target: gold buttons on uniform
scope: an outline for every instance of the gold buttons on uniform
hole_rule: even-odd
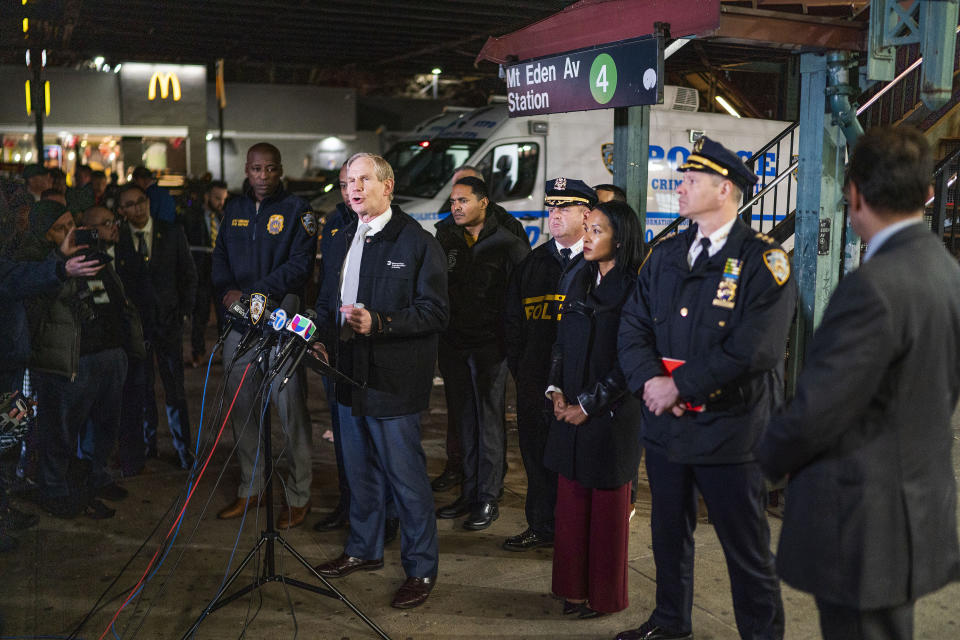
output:
[[[720,327],[724,327],[726,323],[724,323],[726,322],[721,320],[721,321],[718,322],[718,324]]]
[[[688,309],[689,308],[683,307],[680,311],[680,315],[683,317],[687,317],[689,312]]]

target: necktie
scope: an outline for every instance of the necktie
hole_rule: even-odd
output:
[[[149,260],[149,254],[147,245],[145,237],[145,232],[141,231],[136,231],[135,235],[137,239],[138,246],[137,247],[138,254],[145,260]]]
[[[217,218],[216,214],[212,212],[208,212],[209,226],[210,246],[215,248],[219,225],[219,221]]]
[[[691,271],[697,270],[706,261],[709,256],[709,248],[711,244],[709,237],[705,237],[700,240],[701,247],[701,251],[696,258],[691,268]]]
[[[343,279],[341,305],[351,305],[357,302],[360,268],[362,260],[362,253],[366,235],[370,228],[369,224],[361,223],[358,227],[357,231],[352,240],[347,255],[349,259],[343,275]],[[342,324],[343,330],[340,335],[344,340],[353,334],[348,325]]]
[[[572,249],[567,248],[560,249],[562,267],[566,267],[569,263],[571,259]]]

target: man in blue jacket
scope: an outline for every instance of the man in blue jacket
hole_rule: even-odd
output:
[[[414,220],[391,203],[394,184],[393,170],[384,158],[362,152],[349,160],[347,177],[350,206],[360,219],[337,234],[325,262],[324,277],[317,303],[319,336],[341,370],[364,386],[337,385],[344,464],[350,489],[350,532],[343,555],[316,568],[324,577],[339,578],[357,570],[382,569],[387,495],[392,495],[399,513],[402,538],[401,560],[407,579],[394,596],[392,607],[409,608],[423,604],[435,584],[438,566],[438,537],[432,493],[420,436],[420,412],[428,407],[440,333],[448,321],[446,262],[441,245]]]
[[[278,302],[288,294],[302,295],[304,285],[312,274],[315,262],[317,222],[306,201],[285,191],[280,184],[283,171],[279,149],[269,143],[257,143],[248,150],[245,169],[249,187],[241,197],[231,200],[226,207],[213,254],[212,277],[214,289],[227,309],[244,294],[261,293]],[[289,462],[289,476],[284,484],[286,504],[278,516],[277,528],[295,527],[303,522],[310,507],[312,432],[306,405],[306,381],[302,371],[295,374],[281,392],[273,390],[271,400],[277,405],[286,439],[284,448]],[[258,425],[262,405],[255,401],[266,367],[262,365],[250,369],[233,409],[233,425],[241,471],[237,500],[217,514],[220,519],[240,518],[249,503],[255,504],[263,488],[262,463]],[[228,398],[233,396],[247,365],[255,356],[252,349],[238,359],[233,357],[242,334],[235,328],[224,343],[224,357],[231,374],[227,387]],[[269,425],[269,413],[264,422]]]

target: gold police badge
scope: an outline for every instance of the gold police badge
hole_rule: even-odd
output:
[[[282,232],[284,225],[284,219],[282,215],[278,214],[274,214],[269,217],[267,224],[267,229],[270,234],[276,235]]]

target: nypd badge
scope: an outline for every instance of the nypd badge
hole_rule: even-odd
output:
[[[278,214],[274,214],[269,217],[267,224],[267,230],[271,235],[276,235],[282,232],[284,225],[284,219],[282,215]]]
[[[781,286],[789,280],[791,271],[789,259],[786,253],[781,249],[771,249],[763,253],[764,264],[770,272],[779,286]]]
[[[565,190],[567,185],[566,177],[559,177],[555,180],[554,189],[561,191]]]
[[[266,305],[266,295],[259,293],[253,293],[250,298],[250,320],[254,325],[258,325],[263,316]]]
[[[312,237],[316,235],[318,229],[318,225],[316,216],[312,211],[308,211],[301,214],[300,221],[307,234]]]

